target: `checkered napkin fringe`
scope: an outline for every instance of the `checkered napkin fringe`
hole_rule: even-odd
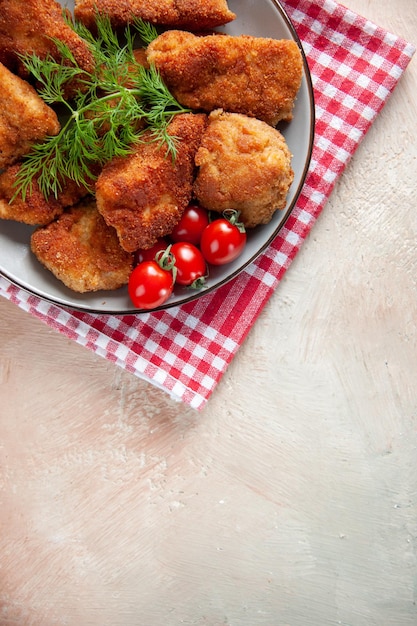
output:
[[[199,410],[204,406],[268,299],[274,291],[321,211],[335,183],[405,70],[414,52],[412,45],[331,0],[286,0],[281,3],[290,17],[303,44],[313,79],[316,104],[316,136],[311,165],[303,191],[293,212],[275,240],[260,258],[229,284],[190,303],[165,311],[140,315],[107,316],[66,310],[41,300],[0,278],[0,293],[50,326],[107,359],[170,393],[174,397]]]

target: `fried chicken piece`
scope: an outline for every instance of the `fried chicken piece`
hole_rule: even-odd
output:
[[[11,166],[6,170],[0,173],[0,218],[20,222],[31,225],[45,225],[51,222],[63,212],[65,208],[75,204],[88,194],[87,189],[78,185],[73,181],[68,179],[64,183],[56,198],[52,194],[47,200],[40,190],[36,180],[32,179],[32,187],[23,199],[21,195],[14,197],[16,193],[16,178],[22,165],[16,164]]]
[[[27,82],[10,72],[5,66],[0,63],[0,169],[4,168],[13,163],[29,151],[32,144],[43,140],[46,136],[59,134],[60,126],[57,116],[53,110],[41,100],[37,93]]]
[[[149,68],[149,64],[147,59],[146,48],[137,48],[133,50],[133,54],[136,62],[146,68]]]
[[[168,88],[177,100],[184,106],[197,110],[201,109],[208,112],[218,108],[255,117],[274,126],[281,120],[289,121],[292,119],[294,102],[301,84],[303,64],[301,52],[293,40],[279,40],[241,35],[237,36],[218,34],[199,36],[182,31],[172,30],[163,33],[147,47],[148,62],[155,64]]]
[[[102,290],[115,290],[127,283],[133,267],[133,256],[121,248],[115,230],[107,225],[98,211],[94,200],[89,199],[65,212],[55,221],[34,231],[31,238],[31,250],[40,262],[71,290],[81,293]]]
[[[55,44],[50,38],[59,39],[69,47],[79,67],[90,72],[94,66],[93,58],[86,42],[81,39],[64,20],[62,5],[55,0],[0,0],[0,61],[12,71],[24,78],[28,77],[27,71],[18,55],[35,53],[38,57],[45,58],[49,53],[57,62],[61,61],[61,57]],[[75,89],[80,86],[79,81],[71,81],[67,88],[67,96],[73,94]]]
[[[143,135],[144,141],[138,144],[134,153],[126,157],[115,158],[105,165],[96,183],[96,196],[98,209],[108,224],[116,228],[122,247],[131,253],[140,248],[150,248],[159,238],[169,234],[180,218],[191,198],[194,170],[194,160],[207,119],[205,114],[177,114],[167,129],[170,135],[177,138],[177,150],[175,160],[168,154],[166,145],[162,145],[153,138],[149,131]]]
[[[291,155],[284,138],[279,131],[262,121],[239,114],[214,111],[209,117],[209,123],[196,156],[195,162],[199,169],[194,186],[194,195],[206,209],[222,213],[225,209],[234,209],[241,212],[240,219],[247,228],[268,223],[276,210],[285,208],[287,195],[294,176],[291,166]]]
[[[76,0],[74,13],[76,18],[90,29],[94,30],[96,12],[109,16],[113,26],[117,28],[123,27],[135,17],[157,24],[169,27],[182,28],[193,30],[207,30],[227,23],[235,19],[236,15],[228,9],[227,0],[161,0],[157,2],[153,0]]]

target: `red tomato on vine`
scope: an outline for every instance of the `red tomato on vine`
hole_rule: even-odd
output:
[[[147,249],[140,249],[135,252],[134,257],[135,264],[138,264],[144,261],[155,260],[157,253],[162,252],[168,247],[168,242],[164,239],[158,239],[152,247]]]
[[[174,263],[177,271],[176,276],[176,283],[187,286],[191,286],[195,288],[200,288],[203,286],[207,272],[206,262],[200,250],[193,244],[186,242],[176,242],[170,248],[170,252],[174,258]]]
[[[242,252],[246,244],[247,236],[243,224],[238,221],[239,213],[235,211],[223,212],[223,217],[210,222],[203,231],[200,243],[201,250],[204,257],[209,264],[216,265],[221,265],[229,263],[238,257]]]
[[[173,259],[168,250],[157,255],[157,260],[150,260],[139,263],[133,270],[129,278],[128,287],[128,293],[133,304],[136,308],[150,310],[162,305],[171,296],[174,287],[176,271],[173,264]]]
[[[204,229],[209,224],[208,212],[202,207],[197,204],[189,204],[185,210],[180,220],[171,233],[170,238],[175,242],[187,242],[198,246],[200,242],[201,236]]]

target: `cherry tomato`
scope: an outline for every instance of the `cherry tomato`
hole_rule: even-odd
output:
[[[128,284],[128,292],[131,300],[134,306],[139,309],[152,309],[161,305],[169,298],[172,293],[174,284],[174,279],[172,271],[163,268],[155,261],[145,261],[137,265],[133,270],[130,276]]]
[[[155,257],[158,252],[164,251],[168,247],[168,243],[165,239],[161,238],[162,239],[158,239],[152,247],[148,249],[140,249],[135,252],[134,257],[134,261],[135,265],[145,261],[155,260]]]
[[[239,224],[237,225],[226,218],[219,218],[208,224],[204,230],[201,239],[200,246],[203,256],[209,264],[216,265],[222,265],[231,262],[241,254],[246,244],[246,233]]]
[[[178,242],[171,245],[170,252],[175,259],[174,263],[177,271],[175,280],[179,285],[192,286],[199,289],[204,283],[207,272],[206,262],[200,250],[193,244],[186,242]]]
[[[196,204],[189,204],[185,210],[180,220],[171,233],[170,238],[175,242],[187,242],[195,245],[199,245],[202,232],[209,222],[208,213],[204,208]]]

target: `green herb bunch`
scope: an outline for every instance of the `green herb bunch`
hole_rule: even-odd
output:
[[[35,177],[39,187],[46,198],[52,194],[56,197],[66,179],[70,179],[90,190],[97,166],[101,166],[114,157],[128,155],[146,130],[151,132],[151,137],[162,144],[166,142],[167,150],[175,159],[176,149],[176,139],[167,132],[167,127],[175,114],[190,111],[181,106],[167,89],[155,67],[144,68],[136,59],[134,53],[135,39],[138,35],[146,47],[158,34],[153,26],[139,19],[125,29],[122,45],[107,17],[97,15],[97,31],[94,35],[80,23],[70,21],[72,28],[88,43],[94,58],[94,70],[90,73],[79,67],[71,51],[66,44],[58,40],[53,40],[62,58],[60,63],[49,56],[43,60],[34,54],[22,57],[24,64],[36,81],[39,95],[48,104],[61,110],[61,129],[58,135],[49,137],[43,142],[34,145],[24,159],[17,178],[15,198],[20,193],[24,199],[32,187],[32,182]],[[65,96],[65,85],[74,80],[79,87],[74,97],[69,101]]]

